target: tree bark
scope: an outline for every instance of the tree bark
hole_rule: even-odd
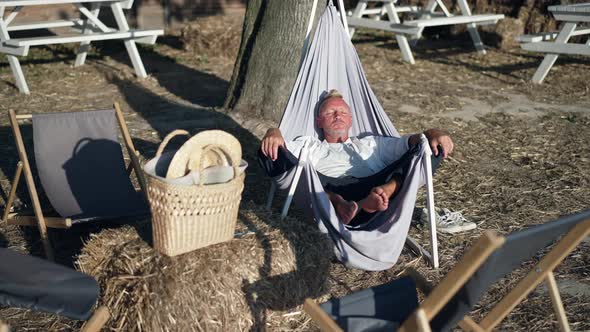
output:
[[[245,16],[241,43],[225,103],[225,108],[250,115],[261,117],[279,122],[294,84],[299,66],[304,39],[312,8],[313,0],[249,0]],[[324,8],[326,4],[325,0],[319,0],[317,8]],[[317,14],[314,19],[319,19]]]

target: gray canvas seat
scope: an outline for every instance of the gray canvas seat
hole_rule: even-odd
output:
[[[579,213],[521,230],[504,237],[491,232],[485,233],[432,292],[423,278],[414,271],[410,272],[408,276],[383,285],[360,291],[338,299],[333,299],[319,306],[310,300],[306,301],[305,308],[324,330],[329,331],[387,331],[397,330],[408,331],[450,331],[459,324],[464,330],[490,331],[496,327],[508,313],[540,283],[547,280],[560,329],[564,331],[569,329],[553,273],[554,268],[590,233],[590,209]],[[558,240],[556,244],[506,296],[478,323],[466,316],[493,284],[551,245]],[[421,286],[428,296],[419,306],[415,285]]]
[[[90,276],[63,266],[31,256],[21,254],[10,249],[0,248],[0,305],[11,307],[26,308],[33,310],[51,313],[77,320],[90,320],[93,324],[87,324],[85,331],[91,330],[89,325],[94,325],[92,330],[98,331],[108,318],[108,310],[103,307],[98,310],[93,311],[100,292],[100,289],[95,279]]]
[[[68,228],[77,223],[108,219],[132,217],[149,214],[149,207],[145,198],[145,185],[139,165],[138,154],[133,145],[119,107],[115,104],[114,109],[107,110],[26,115],[17,115],[10,110],[10,118],[20,158],[3,218],[8,224],[23,225],[38,225],[47,255],[51,258],[53,254],[47,235],[46,227]],[[46,216],[40,203],[18,121],[32,119],[34,153],[37,172],[44,191],[52,207],[60,217]],[[23,170],[34,210],[34,215],[24,215],[10,212],[20,177]],[[118,138],[117,121],[131,160],[127,170]],[[133,168],[143,192],[137,192],[128,176]]]
[[[42,114],[34,114],[32,118],[35,159],[39,177],[44,190],[53,208],[64,218],[71,218],[73,224],[90,220],[124,217],[147,214],[149,209],[142,193],[135,190],[126,172],[122,151],[117,138],[117,129],[115,111],[111,110]]]

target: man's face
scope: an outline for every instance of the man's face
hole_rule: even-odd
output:
[[[347,139],[349,130],[352,126],[352,117],[348,106],[342,98],[331,97],[322,104],[317,120],[318,128],[323,129],[325,137],[340,138]]]

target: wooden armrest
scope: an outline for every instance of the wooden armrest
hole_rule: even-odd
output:
[[[10,327],[2,321],[0,321],[0,332],[8,332],[10,331]]]
[[[343,331],[330,316],[325,313],[320,307],[320,306],[311,299],[309,298],[305,300],[303,308],[319,326],[322,331],[335,332],[341,332]]]
[[[94,314],[84,325],[81,330],[83,332],[99,332],[109,319],[110,318],[110,314],[108,310],[105,306],[101,306],[96,310]]]

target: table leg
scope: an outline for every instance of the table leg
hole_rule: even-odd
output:
[[[138,77],[143,78],[148,77],[146,72],[141,58],[138,51],[135,41],[131,40],[128,40],[124,42],[133,66]],[[116,21],[120,31],[128,31],[129,27],[122,9],[121,4],[117,2],[111,4],[111,8],[113,12],[114,17]]]
[[[364,10],[365,10],[367,6],[367,2],[365,1],[359,1],[352,14],[352,17],[357,18],[362,18],[362,14]],[[353,26],[352,28],[349,28],[349,34],[351,38],[352,38],[356,30]]]
[[[544,79],[555,62],[558,58],[558,54],[547,54],[542,61],[534,75],[533,74],[532,82],[537,83],[541,83]],[[576,29],[577,23],[567,22],[562,26],[558,35],[555,40],[555,43],[560,44],[565,44],[569,39],[571,35]]]
[[[417,18],[420,19],[430,19],[436,8],[438,4],[439,3],[435,0],[430,0],[427,4],[423,9],[421,15]],[[412,46],[416,46],[420,38],[422,38],[423,30],[424,32],[424,27],[420,27],[420,28],[417,34],[410,39],[410,45]]]
[[[411,64],[416,64],[407,38],[405,35],[396,33],[395,36],[399,46],[402,53],[402,59],[407,62]],[[400,25],[401,21],[394,6],[393,1],[386,4],[387,13],[390,21],[391,21]]]
[[[81,42],[76,59],[74,67],[82,66],[85,62],[87,55],[88,51],[90,50],[90,46],[91,42],[86,40],[85,42]],[[91,26],[93,24],[87,17],[84,21],[84,27],[83,34],[87,34],[92,31]],[[97,17],[100,12],[100,3],[92,3],[91,8],[91,13]]]
[[[27,84],[19,61],[16,56],[7,54],[7,58],[12,72],[15,78],[16,84],[20,92],[26,94],[31,94]],[[7,24],[5,22],[3,17],[4,11],[4,7],[1,7],[0,16],[0,42],[5,41],[10,39],[7,28]]]
[[[485,55],[486,53],[485,48],[484,50],[484,45],[481,39],[475,23],[468,23],[467,26],[468,31],[473,42],[474,46],[479,54]],[[472,14],[468,4],[467,4],[466,0],[458,0],[458,4],[460,8],[462,15],[471,16]]]

